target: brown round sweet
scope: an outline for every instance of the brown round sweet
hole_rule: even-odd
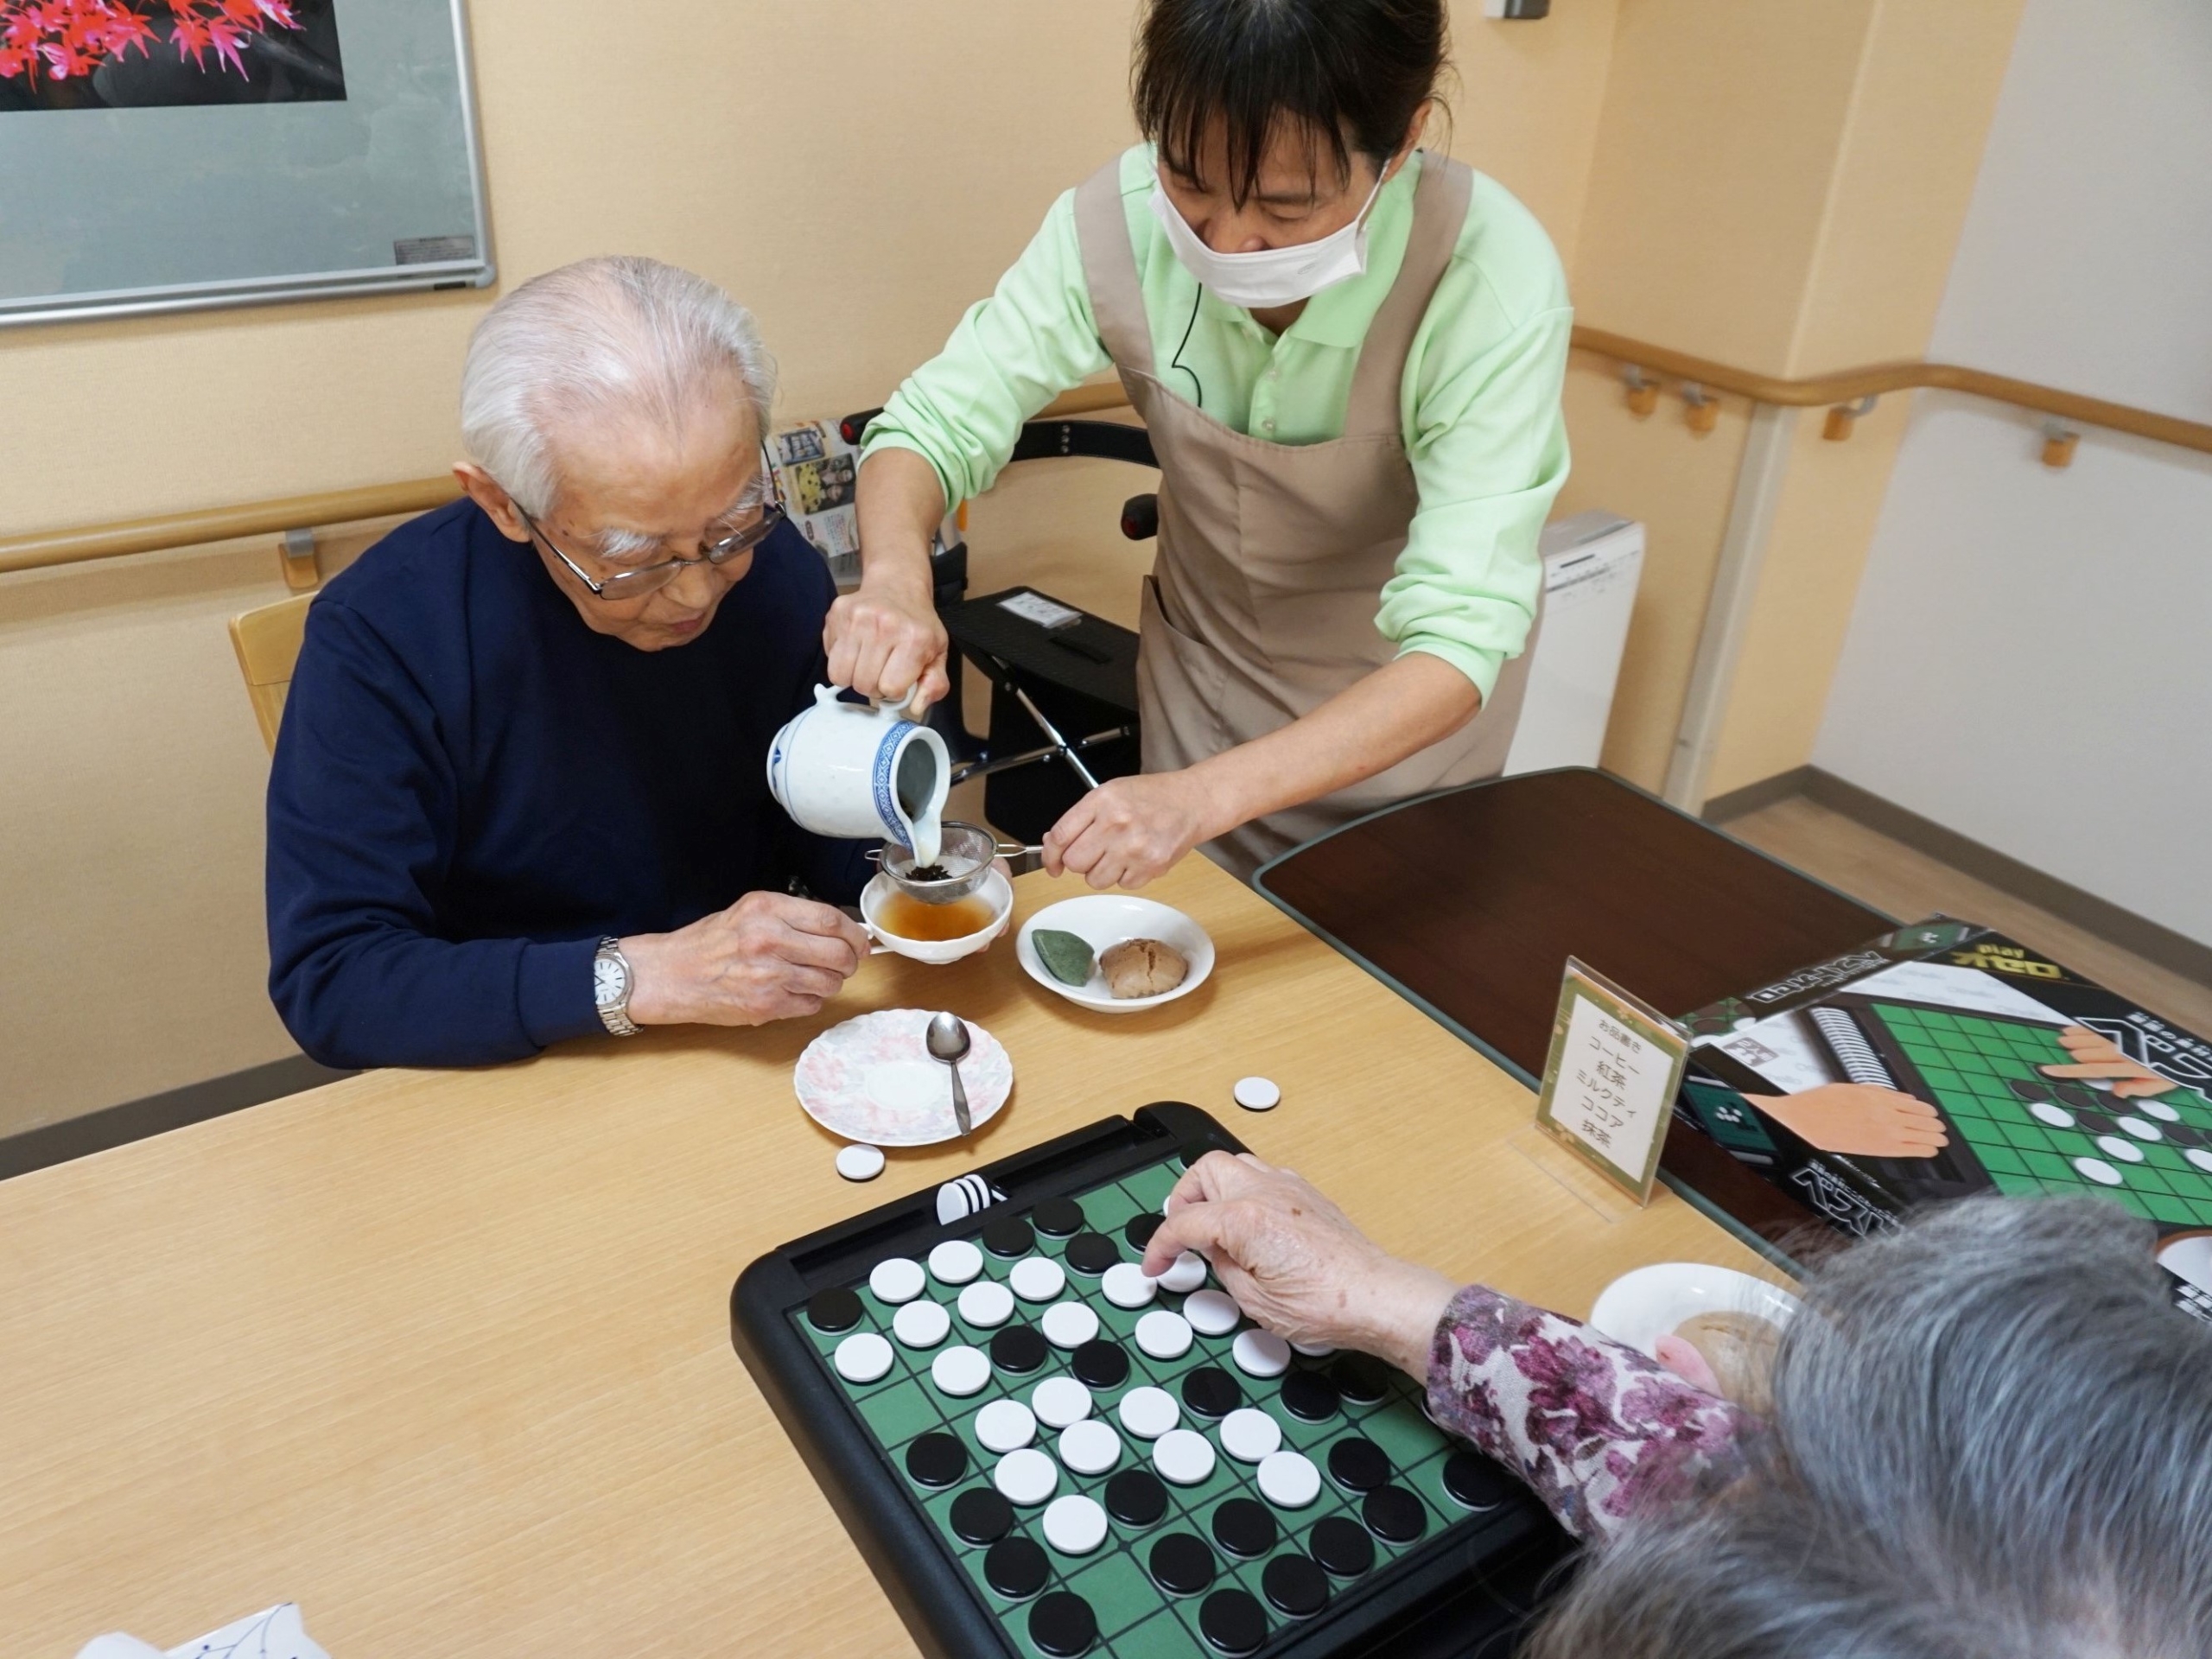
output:
[[[1157,939],[1135,938],[1113,945],[1100,954],[1097,962],[1111,995],[1119,1001],[1160,995],[1180,986],[1189,971],[1188,960],[1174,947]]]

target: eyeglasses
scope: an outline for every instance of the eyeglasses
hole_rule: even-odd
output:
[[[703,547],[697,557],[673,557],[656,563],[594,578],[558,546],[518,503],[514,508],[526,526],[595,597],[609,601],[639,598],[667,586],[683,568],[702,563],[718,568],[755,548],[789,517],[779,499],[765,501],[755,523]],[[773,473],[764,457],[762,475],[772,497],[777,493]]]

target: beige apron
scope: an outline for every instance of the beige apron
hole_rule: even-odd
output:
[[[1152,340],[1123,210],[1117,161],[1077,189],[1075,217],[1098,334],[1150,435],[1162,473],[1156,561],[1142,596],[1138,681],[1145,772],[1178,769],[1289,724],[1396,656],[1375,624],[1381,594],[1405,544],[1419,496],[1400,427],[1400,389],[1412,340],[1456,246],[1470,200],[1471,178],[1465,166],[1425,153],[1417,181],[1412,227],[1402,269],[1360,348],[1342,438],[1295,447],[1239,435],[1156,379]],[[1454,734],[1353,787],[1242,826],[1202,849],[1219,864],[1246,879],[1264,861],[1363,814],[1421,793],[1493,777],[1502,771],[1524,696],[1529,652],[1509,662],[1476,719]]]

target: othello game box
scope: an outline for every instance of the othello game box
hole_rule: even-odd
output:
[[[2196,1312],[2212,1315],[2212,1044],[1987,928],[1939,918],[1907,927],[1687,1017],[1695,1043],[1675,1115],[1843,1231],[1860,1237],[1892,1225],[1916,1205],[1992,1191],[2011,1194],[2091,1193],[2122,1205],[2158,1228],[2160,1261],[2182,1281],[2181,1299]]]

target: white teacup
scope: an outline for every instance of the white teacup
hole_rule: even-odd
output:
[[[903,716],[904,705],[871,705],[842,701],[832,685],[816,689],[814,703],[785,724],[772,743],[766,767],[767,785],[775,800],[800,828],[823,836],[847,839],[889,838],[913,850],[924,862],[935,861],[937,848],[916,843],[918,827],[929,842],[937,837],[952,771],[948,750],[938,734]]]

